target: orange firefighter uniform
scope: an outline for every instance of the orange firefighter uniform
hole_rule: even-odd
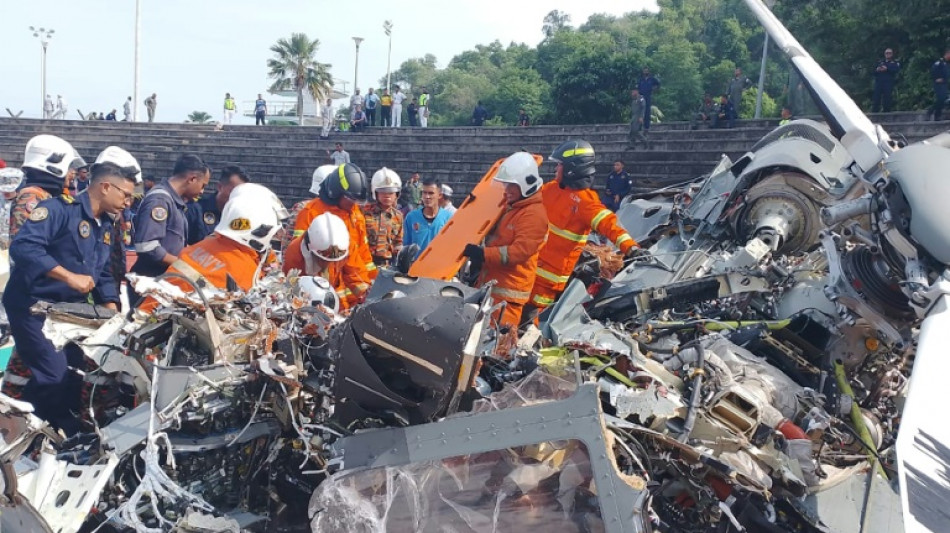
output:
[[[531,305],[541,309],[551,306],[563,290],[588,239],[590,232],[594,231],[606,237],[625,254],[638,243],[618,224],[616,215],[604,206],[593,189],[574,189],[562,187],[559,181],[550,181],[542,187],[541,194],[548,219],[547,240],[540,252],[538,259],[537,274],[531,294]]]
[[[327,280],[338,294],[340,301],[340,309],[345,310],[359,303],[359,298],[347,287],[363,283],[360,273],[356,265],[349,263],[349,256],[342,261],[330,262],[314,257],[306,248],[304,237],[300,236],[291,241],[284,253],[282,270],[285,274],[294,268],[309,276],[318,276]]]
[[[376,265],[373,261],[368,241],[365,218],[359,207],[355,205],[348,211],[338,206],[327,204],[318,197],[309,201],[299,213],[294,224],[294,237],[303,235],[317,216],[327,212],[335,215],[342,219],[346,225],[350,236],[350,247],[348,260],[359,266],[366,287],[349,286],[350,290],[359,296],[365,291],[378,274]]]
[[[490,281],[496,281],[491,292],[494,299],[507,302],[504,312],[499,319],[499,324],[517,327],[525,303],[529,300],[530,292],[535,280],[538,255],[548,231],[548,221],[541,195],[536,193],[510,205],[485,240],[484,255],[484,263],[478,281],[478,287]]]

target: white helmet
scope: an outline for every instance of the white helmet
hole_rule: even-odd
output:
[[[290,215],[289,211],[285,208],[278,196],[265,186],[255,183],[243,183],[234,187],[229,195],[229,199],[238,196],[249,196],[254,198],[258,201],[270,205],[281,221],[288,219]]]
[[[540,190],[542,183],[537,162],[532,154],[525,152],[518,152],[505,159],[494,178],[495,181],[504,183],[517,184],[521,191],[522,197],[529,197]]]
[[[312,221],[307,231],[307,246],[310,252],[322,260],[334,262],[340,261],[348,256],[350,240],[348,229],[342,219],[330,213],[323,213]]]
[[[43,134],[33,137],[26,146],[22,168],[30,168],[61,178],[65,178],[71,163],[78,154],[71,144],[56,136]]]
[[[452,188],[449,185],[443,184],[441,186],[443,196],[447,198],[451,198],[452,197],[454,192]]]
[[[142,183],[142,177],[141,168],[135,157],[125,150],[116,146],[109,146],[102,151],[95,160],[94,164],[111,163],[121,168],[128,169],[133,169],[134,179],[136,184]]]
[[[319,187],[329,174],[337,170],[337,165],[322,165],[313,172],[311,188],[310,189],[310,194],[319,195]]]
[[[281,228],[280,212],[287,212],[274,194],[265,187],[255,184],[243,184],[236,186],[223,210],[220,222],[215,228],[215,232],[260,253],[269,248],[271,240]],[[273,197],[272,201],[268,201],[268,196],[246,190],[241,194],[235,194],[241,189],[250,185],[255,185]]]
[[[307,305],[314,307],[321,305],[331,309],[335,312],[339,312],[340,302],[340,297],[326,278],[311,276],[301,276],[298,281],[298,286],[301,297],[305,300]]]
[[[383,167],[373,175],[371,183],[371,193],[374,199],[377,192],[391,192],[400,193],[402,186],[401,179],[397,173],[387,167]]]

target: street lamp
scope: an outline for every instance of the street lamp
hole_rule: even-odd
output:
[[[360,45],[364,38],[358,37],[352,37],[355,43],[356,51],[356,58],[354,72],[354,93],[358,88],[358,69],[359,53],[359,49]]]
[[[386,89],[391,90],[390,80],[391,72],[391,61],[392,39],[392,31],[393,25],[391,20],[386,20],[383,25],[384,30],[386,34],[389,38],[388,53],[387,62],[387,70]]]
[[[140,41],[141,19],[141,9],[140,0],[136,0],[135,7],[134,49],[134,74],[131,113],[131,122],[137,122],[137,112],[139,97],[140,65]]]
[[[763,51],[760,68],[760,75],[759,77],[754,118],[757,119],[761,118],[762,102],[764,86],[769,38],[768,32],[766,29],[764,32],[765,37],[764,38]],[[775,4],[776,0],[763,0],[766,5],[770,10]]]
[[[42,47],[41,66],[41,115],[44,118],[51,118],[46,116],[45,106],[46,84],[46,61],[47,47],[54,33],[54,29],[36,28],[30,25],[29,30],[33,32],[33,36],[39,39]]]

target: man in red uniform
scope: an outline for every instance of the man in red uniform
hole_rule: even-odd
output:
[[[520,152],[508,157],[501,165],[494,179],[505,184],[506,211],[485,239],[484,245],[467,244],[463,254],[471,260],[473,268],[482,268],[476,286],[481,286],[491,281],[496,282],[490,291],[495,300],[505,301],[507,305],[498,320],[499,325],[517,329],[523,307],[529,299],[531,288],[534,284],[539,250],[544,242],[548,228],[548,220],[540,194],[542,182],[538,168],[533,156],[526,152]]]
[[[533,319],[537,313],[553,304],[564,289],[591,231],[595,231],[608,239],[626,255],[630,256],[643,253],[636,242],[618,223],[616,215],[604,206],[592,186],[595,158],[594,150],[588,142],[581,140],[569,140],[557,147],[549,158],[558,163],[554,180],[544,185],[541,192],[549,221],[547,239],[538,257],[537,275],[522,322]]]
[[[357,303],[357,298],[346,286],[361,282],[360,273],[345,261],[349,254],[350,246],[349,233],[343,220],[331,213],[324,213],[315,218],[305,234],[295,238],[288,246],[284,253],[282,269],[287,274],[293,269],[299,270],[303,276],[319,277],[327,280],[338,294],[341,308],[346,309]]]
[[[339,217],[347,226],[350,238],[350,249],[347,261],[360,272],[361,279],[360,283],[351,283],[346,287],[358,298],[362,298],[378,273],[369,248],[365,219],[359,205],[369,201],[370,183],[363,171],[356,164],[346,163],[337,167],[319,186],[319,196],[310,201],[299,213],[294,224],[295,237],[305,233],[314,219],[321,214],[329,212]]]

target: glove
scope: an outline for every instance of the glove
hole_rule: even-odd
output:
[[[637,261],[641,261],[646,260],[650,258],[650,252],[647,250],[636,246],[629,249],[625,255],[625,259]]]
[[[463,256],[468,257],[473,263],[481,265],[484,261],[485,256],[483,248],[477,245],[471,244],[467,244],[463,252]]]

